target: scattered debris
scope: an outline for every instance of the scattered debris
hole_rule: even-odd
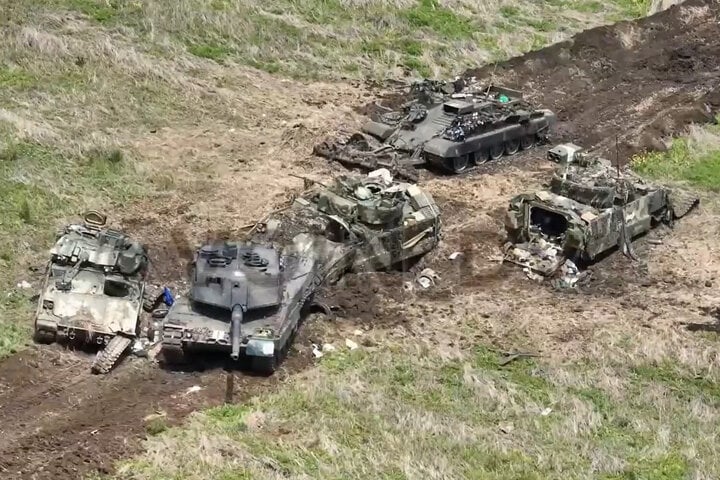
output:
[[[131,349],[131,353],[139,357],[147,357],[149,348],[152,346],[152,342],[146,337],[142,337],[136,339],[133,343]]]
[[[548,407],[544,409],[540,412],[541,417],[542,416],[547,416],[551,414],[553,410],[549,407]]]
[[[357,343],[349,339],[345,339],[345,344],[350,350],[354,350],[358,348],[359,346]]]
[[[329,343],[325,343],[324,345],[323,343],[322,350],[324,352],[331,352],[336,350],[336,347],[333,345]]]
[[[324,354],[319,347],[315,344],[313,344],[312,347],[312,353],[315,358],[320,358],[325,355]]]
[[[353,331],[353,335],[358,336],[360,336],[364,334],[363,330],[357,329]]]
[[[503,366],[507,365],[512,362],[521,358],[538,357],[539,355],[531,353],[525,352],[512,352],[510,353],[505,353],[503,358],[499,361],[499,366]]]
[[[574,288],[579,282],[589,278],[590,272],[586,271],[580,272],[576,265],[570,260],[566,260],[559,270],[552,282],[554,288],[559,289]]]
[[[196,385],[195,385],[188,388],[185,393],[186,395],[189,394],[200,391],[204,388],[203,387]]]
[[[23,289],[27,289],[32,288],[32,284],[24,280],[17,284],[17,288]]]
[[[456,251],[449,255],[449,260],[454,260],[459,257],[463,253]]]
[[[506,424],[508,425],[503,425],[499,426],[499,430],[503,433],[507,434],[511,433],[514,429],[514,425],[512,424]]]
[[[436,280],[440,279],[439,275],[433,270],[429,268],[427,268],[421,271],[416,280],[416,281],[422,288],[426,289],[432,287],[430,286],[435,286]]]
[[[651,245],[662,245],[663,243],[664,242],[660,239],[647,239],[647,243]]]

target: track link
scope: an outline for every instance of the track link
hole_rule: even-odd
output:
[[[91,367],[91,371],[96,374],[106,374],[111,370],[124,352],[131,345],[132,339],[118,335],[112,338],[105,348],[98,354]]]

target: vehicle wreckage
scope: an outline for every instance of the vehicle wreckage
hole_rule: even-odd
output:
[[[447,172],[459,174],[477,165],[525,150],[545,141],[550,130],[556,122],[556,115],[549,110],[537,108],[524,100],[520,91],[497,86],[484,87],[475,84],[457,81],[448,89],[449,84],[425,81],[411,85],[409,94],[412,99],[401,106],[400,110],[377,113],[363,125],[360,132],[343,139],[327,139],[314,147],[314,153],[350,167],[357,167],[367,170],[386,168],[395,176],[415,183],[419,177],[414,167],[426,165],[436,166]]]
[[[387,170],[365,176],[353,175],[336,178],[330,185],[315,184],[282,216],[277,217],[274,227],[244,242],[219,242],[206,245],[197,250],[192,265],[190,294],[176,299],[165,316],[162,327],[162,352],[167,364],[184,362],[187,353],[212,350],[228,353],[232,361],[249,356],[251,369],[260,373],[271,374],[283,359],[302,320],[311,307],[315,293],[322,285],[335,283],[348,271],[384,270],[403,267],[433,249],[438,244],[440,233],[440,213],[432,197],[416,186],[392,181]]]
[[[551,276],[563,269],[577,274],[577,262],[589,263],[605,252],[617,246],[627,255],[633,258],[632,239],[647,232],[660,223],[669,224],[686,215],[700,200],[688,193],[650,183],[633,173],[627,166],[620,168],[605,159],[590,155],[577,145],[563,144],[548,151],[548,158],[559,164],[547,190],[517,195],[510,202],[505,221],[507,236],[505,247],[505,260],[522,266],[536,274]]]
[[[132,240],[122,232],[106,228],[106,215],[93,211],[86,213],[83,224],[70,224],[59,233],[51,250],[35,316],[35,340],[42,343],[56,342],[81,346],[89,344],[101,347],[91,367],[93,373],[108,373],[138,335],[140,316],[142,310],[148,263],[147,251],[145,246]]]

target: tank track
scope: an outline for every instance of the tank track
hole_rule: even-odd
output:
[[[96,374],[105,374],[109,372],[132,342],[133,341],[129,338],[118,335],[112,338],[105,348],[98,354],[91,367],[91,371]]]
[[[688,193],[679,191],[673,191],[669,196],[669,202],[673,212],[674,219],[678,219],[683,217],[693,209],[699,202],[698,198]]]

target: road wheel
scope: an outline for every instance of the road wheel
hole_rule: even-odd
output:
[[[520,141],[516,139],[517,140],[510,140],[505,143],[505,153],[508,155],[513,155],[519,151],[520,145]]]
[[[526,135],[521,138],[520,143],[520,147],[522,150],[526,150],[534,146],[535,144],[536,139],[534,135]]]
[[[34,339],[37,343],[46,344],[50,344],[56,341],[56,337],[55,333],[44,330],[36,330],[34,335]]]
[[[251,356],[251,370],[255,373],[262,375],[272,375],[276,371],[278,364],[277,357],[278,356],[274,355],[270,357]]]
[[[490,148],[489,155],[490,160],[496,160],[500,159],[503,155],[504,151],[504,147],[502,144],[498,144]]]
[[[469,160],[468,155],[462,155],[462,156],[450,158],[447,162],[449,168],[452,172],[456,174],[464,172],[468,168]]]
[[[473,164],[476,165],[481,165],[487,162],[490,158],[489,152],[486,148],[482,150],[478,151],[473,155]]]

